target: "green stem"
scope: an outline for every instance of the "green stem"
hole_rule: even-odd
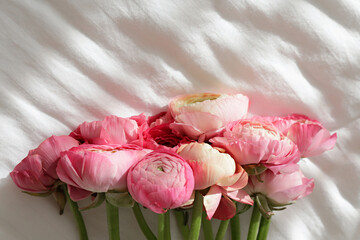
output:
[[[164,240],[165,238],[165,214],[159,214],[158,217],[158,240]]]
[[[207,240],[212,240],[214,239],[213,234],[212,226],[211,221],[207,219],[207,215],[205,211],[203,211],[202,218],[202,224],[203,222],[202,227],[203,227],[204,239]]]
[[[236,207],[236,213],[232,219],[230,220],[231,230],[231,239],[234,240],[241,240],[241,235],[240,220],[240,216],[238,202],[234,201],[233,201]]]
[[[222,220],[217,233],[216,236],[215,240],[220,240],[224,239],[226,233],[230,220],[230,219],[226,220]]]
[[[241,240],[241,236],[240,221],[240,214],[236,214],[230,221],[231,229],[231,239],[234,240]]]
[[[175,216],[178,228],[179,229],[182,236],[184,240],[188,239],[189,235],[189,229],[185,222],[185,219],[184,212],[175,210],[173,210],[173,212]]]
[[[80,211],[77,203],[71,200],[67,190],[67,186],[65,185],[63,185],[63,190],[67,200],[68,201],[76,221],[79,234],[79,239],[82,240],[88,240],[88,237],[86,227]]]
[[[257,240],[266,240],[267,238],[267,236],[270,224],[271,218],[267,219],[263,217],[261,219],[259,231],[257,238]]]
[[[203,197],[199,191],[195,191],[195,197],[193,205],[192,221],[188,240],[198,240],[201,226],[202,211],[203,205]]]
[[[254,203],[253,210],[251,218],[250,223],[247,240],[256,240],[258,232],[261,216],[261,214],[258,207],[256,203]]]
[[[147,240],[157,240],[156,236],[154,234],[151,230],[146,221],[142,213],[138,203],[136,202],[135,201],[133,208],[133,212],[135,216],[139,226],[141,230],[145,236]]]
[[[171,240],[170,222],[170,213],[168,210],[165,214],[165,220],[164,235],[166,240]]]
[[[108,226],[108,230],[109,240],[119,240],[120,238],[119,225],[119,221],[118,208],[107,201],[106,202],[107,221]]]

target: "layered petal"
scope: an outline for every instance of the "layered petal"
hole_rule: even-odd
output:
[[[175,132],[186,135],[193,139],[197,139],[201,136],[207,139],[214,136],[216,134],[229,122],[242,119],[246,117],[248,109],[249,101],[246,96],[239,94],[232,95],[222,94],[201,93],[190,95],[180,96],[172,100],[169,105],[169,109],[175,121],[175,122],[170,125]]]
[[[50,176],[49,176],[44,172],[42,162],[43,162],[41,156],[37,154],[33,154],[28,156],[19,163],[10,174],[11,178],[18,187],[26,191],[33,192],[44,192],[49,191],[52,186],[56,180]]]
[[[77,141],[71,137],[67,136],[50,136],[52,137],[48,138],[40,144],[38,148],[34,149],[31,153],[40,155],[42,158],[42,164],[45,172],[49,175],[54,178],[57,178],[56,172],[56,168],[57,162],[60,156],[60,153],[67,150],[71,148],[79,145],[78,141]]]
[[[218,183],[222,185],[226,185],[227,184],[231,185],[235,183],[238,179],[233,177],[236,169],[236,165],[233,158],[228,154],[219,152],[217,149],[212,148],[209,144],[193,142],[194,143],[185,144],[180,147],[177,152],[181,156],[186,160],[193,170],[194,174],[195,182],[195,190],[204,189]]]
[[[324,152],[333,148],[335,145],[337,138],[337,134],[330,135],[329,131],[322,127],[321,125],[314,124],[294,123],[288,130],[288,137],[297,145],[302,157],[310,157],[322,154]]]
[[[182,142],[184,141],[188,141],[188,140],[180,135],[176,134],[172,131],[170,127],[170,123],[163,123],[165,124],[155,125],[147,129],[144,133],[143,135],[144,137],[144,141],[143,146],[150,149],[157,149],[162,148],[169,149],[173,148],[177,146]]]
[[[314,187],[314,183],[313,179],[309,179],[305,177],[298,167],[296,171],[293,167],[294,171],[289,171],[279,172],[276,174],[268,170],[263,173],[258,176],[260,177],[251,176],[249,179],[249,183],[245,189],[249,194],[261,193],[274,202],[281,204],[287,204],[299,199],[308,195],[312,192]],[[261,178],[262,182],[259,181]]]
[[[190,198],[194,188],[194,179],[192,170],[185,160],[175,153],[167,150],[157,150],[148,154],[139,162],[131,168],[127,178],[129,191],[132,197],[138,202],[144,206],[157,213],[163,213],[170,209],[179,207],[186,203]]]
[[[57,169],[57,174],[62,181],[76,188],[82,189],[91,192],[106,192],[110,190],[119,191],[127,191],[127,183],[126,181],[129,168],[150,151],[142,149],[135,146],[127,145],[123,146],[117,145],[100,145],[84,144],[80,146],[72,149],[63,153],[59,161]]]
[[[128,144],[139,139],[139,131],[144,131],[147,127],[147,120],[144,114],[139,115],[130,118],[126,118],[118,117],[113,115],[105,117],[102,121],[85,122],[78,126],[78,128],[69,135],[85,143],[105,145],[108,144]]]
[[[71,137],[67,136],[52,136],[41,143],[36,149],[30,150],[28,156],[21,161],[14,169],[10,174],[11,177],[18,187],[26,191],[33,192],[47,192],[51,190],[58,177],[56,173],[56,167],[60,156],[62,152],[79,145],[79,142]]]
[[[331,135],[330,133],[319,121],[311,119],[304,115],[297,114],[293,114],[286,117],[255,117],[254,119],[272,124],[276,128],[291,139],[297,146],[301,154],[301,157],[310,157],[322,154],[324,152],[333,148],[335,145],[337,138],[336,133]]]
[[[288,138],[278,131],[272,126],[263,122],[258,122],[247,120],[240,121],[231,123],[223,134],[223,137],[216,137],[209,140],[214,146],[226,149],[229,154],[234,157],[237,163],[242,165],[255,164],[262,164],[275,172],[289,164],[298,162],[300,159],[300,155],[296,145]]]

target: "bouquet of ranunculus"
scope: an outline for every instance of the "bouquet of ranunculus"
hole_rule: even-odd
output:
[[[120,239],[118,207],[131,207],[142,231],[147,239],[170,239],[170,209],[174,213],[180,232],[184,239],[198,240],[202,225],[205,240],[214,238],[211,222],[212,217],[221,220],[215,239],[223,239],[230,222],[232,239],[240,239],[240,229],[239,214],[254,206],[247,239],[266,239],[271,217],[276,210],[281,210],[296,200],[306,196],[313,191],[314,181],[304,176],[298,164],[302,157],[311,157],[333,148],[337,138],[336,134],[331,135],[319,122],[302,115],[295,114],[285,117],[276,117],[248,116],[249,97],[239,94],[230,95],[205,93],[176,97],[169,103],[168,111],[152,116],[139,115],[126,118],[115,116],[106,116],[103,121],[84,122],[67,136],[53,136],[45,140],[36,149],[30,150],[28,156],[21,161],[10,174],[16,185],[32,196],[54,196],[62,213],[67,202],[73,211],[78,227],[81,239],[88,239],[85,225],[80,212],[106,203],[109,239]],[[158,214],[158,231],[156,236],[146,222],[140,205]],[[87,198],[91,200],[90,205],[79,207],[77,202]],[[186,220],[191,212],[191,221]]]

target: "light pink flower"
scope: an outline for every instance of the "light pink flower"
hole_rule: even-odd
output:
[[[282,205],[288,204],[294,201],[304,197],[312,193],[314,186],[314,180],[306,178],[303,174],[297,166],[295,170],[287,171],[281,171],[275,174],[271,171],[267,170],[263,173],[258,176],[258,178],[255,176],[249,176],[249,182],[245,189],[250,195],[260,193],[264,195],[274,203]],[[263,182],[258,181],[260,178]]]
[[[273,123],[277,128],[281,125],[283,133],[285,134],[297,145],[302,157],[310,157],[322,154],[324,152],[333,148],[335,145],[337,138],[337,134],[335,133],[331,135],[329,131],[319,122],[315,120],[310,119],[306,116],[302,115],[294,114],[277,121]]]
[[[297,114],[293,114],[286,117],[254,117],[261,121],[268,122],[272,124],[285,135],[291,139],[297,146],[301,154],[301,157],[310,157],[322,154],[324,152],[333,148],[335,145],[337,138],[337,134],[335,133],[331,135],[329,131],[323,127],[321,123],[316,120],[313,120],[304,115]]]
[[[197,94],[180,96],[172,100],[169,105],[169,109],[175,121],[171,126],[172,129],[179,134],[186,135],[193,139],[197,139],[200,138],[200,140],[207,139],[215,135],[221,131],[227,123],[245,118],[247,114],[249,102],[249,98],[241,94],[230,95],[222,94],[201,93]]]
[[[113,115],[105,117],[105,119],[101,121],[85,122],[78,126],[70,135],[71,136],[83,142],[93,144],[107,145],[108,144],[128,144],[138,140],[141,136],[142,132],[146,130],[148,125],[147,124],[145,114],[140,115],[131,117],[132,118],[126,118],[118,117]]]
[[[289,164],[296,163],[300,160],[300,155],[296,145],[292,141],[271,125],[266,123],[248,120],[243,120],[231,123],[228,126],[222,137],[216,137],[209,140],[214,146],[224,148],[240,165],[261,164],[275,172]]]
[[[105,192],[112,190],[122,192],[127,191],[127,183],[126,181],[129,168],[139,160],[151,150],[146,150],[134,145],[100,145],[84,144],[78,147],[70,149],[69,151],[63,152],[56,169],[60,180],[68,184],[70,196],[73,200],[77,201],[87,197],[93,192]]]
[[[134,200],[153,211],[157,213],[163,213],[170,209],[179,207],[188,201],[194,189],[194,178],[191,168],[180,156],[173,152],[168,150],[157,150],[145,156],[142,160],[132,167],[128,175],[128,188],[130,193]]]
[[[219,149],[212,148],[209,144],[193,142],[191,143],[182,145],[178,150],[179,155],[183,157],[189,164],[193,170],[195,181],[195,190],[200,190],[209,188],[209,190],[204,197],[204,205],[208,218],[211,219],[219,207],[223,210],[215,216],[219,219],[228,219],[235,215],[236,211],[235,204],[229,199],[248,204],[253,204],[252,200],[246,192],[242,188],[246,186],[248,177],[247,174],[241,166],[235,163],[234,159],[228,154],[220,152]]]
[[[26,191],[33,192],[45,192],[50,191],[53,185],[58,178],[56,172],[56,168],[61,151],[62,152],[79,145],[78,141],[68,136],[52,136],[41,143],[36,149],[30,150],[28,156],[21,161],[14,169],[10,174],[11,177],[17,186],[22,189]]]

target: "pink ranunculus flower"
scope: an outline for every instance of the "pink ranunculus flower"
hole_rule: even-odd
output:
[[[314,186],[314,180],[306,178],[303,174],[296,163],[295,163],[289,172],[288,167],[285,171],[281,171],[275,174],[271,171],[267,170],[263,173],[258,176],[249,176],[249,182],[245,189],[250,195],[262,193],[269,201],[277,206],[286,205],[294,201],[304,197],[312,193]],[[260,183],[259,179],[262,181]]]
[[[85,122],[79,125],[70,135],[72,137],[86,143],[93,144],[107,145],[110,144],[130,144],[139,139],[142,135],[141,133],[147,129],[147,123],[146,118],[144,114],[140,114],[140,115],[127,118],[118,117],[113,115],[105,117],[102,121]]]
[[[163,123],[165,124],[155,125],[147,129],[143,134],[143,146],[150,149],[171,149],[177,147],[181,142],[190,141],[190,140],[185,137],[176,134],[172,131],[170,127],[169,128],[170,123]]]
[[[26,191],[39,193],[43,192],[47,192],[51,190],[58,177],[56,173],[56,168],[61,151],[62,152],[79,145],[78,141],[68,136],[52,136],[41,143],[36,149],[30,150],[28,156],[21,161],[14,169],[10,174],[11,177],[17,186],[22,189]]]
[[[156,150],[157,149],[165,149],[175,151],[179,146],[179,144],[188,142],[192,141],[188,137],[180,135],[175,132],[170,128],[170,124],[174,122],[174,120],[169,112],[163,112],[147,118],[147,123],[149,127],[144,131],[142,131],[142,135],[138,141],[132,142],[145,148]]]
[[[177,154],[168,150],[155,150],[147,155],[135,165],[131,169],[128,175],[128,186],[129,192],[134,199],[136,201],[148,208],[156,213],[163,213],[170,209],[176,208],[181,206],[189,200],[194,188],[194,177],[191,167]]]
[[[169,103],[169,109],[175,121],[171,126],[172,129],[179,134],[186,135],[195,140],[199,139],[201,141],[209,138],[217,134],[230,122],[242,119],[246,117],[248,110],[249,98],[241,94],[230,95],[224,94],[200,93],[201,94],[186,95],[175,98]]]
[[[235,122],[228,125],[222,137],[216,137],[209,140],[214,146],[223,148],[234,157],[235,161],[241,165],[254,165],[261,164],[275,172],[289,164],[296,163],[300,160],[300,154],[296,145],[288,138],[270,124],[258,121],[246,120],[243,120]]]
[[[209,189],[204,198],[204,206],[209,220],[214,216],[215,218],[223,220],[228,219],[234,216],[236,212],[236,208],[231,199],[247,204],[253,204],[253,202],[249,195],[243,190],[247,183],[248,175],[240,165],[235,163],[234,159],[228,153],[223,153],[221,149],[217,149],[206,143],[200,143],[194,142],[182,145],[177,151],[189,164],[193,170],[195,181],[195,190]],[[218,208],[223,210],[217,211]]]
[[[70,196],[74,201],[78,201],[87,197],[93,192],[105,192],[112,190],[122,192],[127,191],[127,182],[126,182],[128,171],[132,165],[138,162],[141,158],[147,154],[150,150],[144,149],[134,145],[102,145],[84,144],[78,147],[74,148],[62,153],[56,170],[60,180],[68,184],[69,192]]]
[[[335,145],[337,138],[337,134],[335,133],[331,135],[329,131],[319,122],[317,120],[313,120],[304,115],[294,114],[283,118],[276,117],[272,117],[262,118],[266,121],[269,121],[278,129],[283,132],[283,134],[289,137],[297,146],[300,152],[302,157],[310,157],[322,154],[324,152],[333,148]]]

